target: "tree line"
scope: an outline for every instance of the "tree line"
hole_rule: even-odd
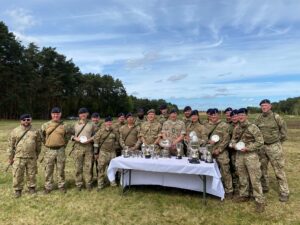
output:
[[[170,107],[177,108],[177,106],[167,102],[162,99],[157,100],[141,99],[127,94],[126,90],[121,80],[115,79],[110,75],[103,75],[90,73],[86,74],[81,73],[79,69],[71,59],[67,59],[64,55],[57,52],[55,48],[51,47],[44,47],[41,49],[32,42],[26,47],[19,41],[3,22],[0,21],[0,82],[1,86],[0,91],[0,118],[5,119],[17,119],[21,113],[27,112],[32,114],[34,118],[45,119],[49,118],[49,112],[53,106],[58,106],[62,108],[64,116],[77,115],[78,108],[85,106],[92,112],[99,112],[101,116],[109,115],[114,116],[121,112],[135,112],[139,107],[143,107],[145,111],[151,108],[158,109],[160,104],[166,104]]]

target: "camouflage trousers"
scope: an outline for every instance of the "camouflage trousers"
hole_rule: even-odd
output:
[[[79,145],[79,144],[74,146],[74,150],[75,168],[75,183],[77,187],[82,187],[85,182],[86,187],[87,186],[91,186],[92,185],[93,177],[92,172],[93,156],[94,158],[93,151],[93,146],[89,144],[87,145]]]
[[[32,158],[16,158],[13,165],[13,188],[15,191],[18,190],[22,190],[24,186],[24,175],[26,172],[27,187],[30,188],[36,187],[36,183],[37,165],[37,160]]]
[[[287,179],[284,169],[285,162],[283,152],[282,146],[280,142],[277,142],[272,144],[268,145],[265,144],[261,150],[259,151],[259,155],[261,164],[262,176],[261,183],[262,181],[262,186],[264,190],[268,190],[269,188],[268,166],[269,161],[270,162],[274,170],[277,181],[279,185],[279,188],[280,194],[285,195],[289,195],[289,191]]]
[[[220,169],[221,174],[224,187],[225,191],[225,193],[232,193],[233,191],[232,177],[231,175],[229,161],[230,163],[229,156],[229,155],[227,150],[225,150],[216,157],[216,160]]]
[[[65,164],[66,158],[65,153],[65,149],[66,148],[62,147],[58,149],[56,149],[46,148],[45,155],[44,154],[45,170],[45,188],[51,190],[53,189],[53,185],[54,181],[53,178],[55,164],[56,166],[57,175],[58,183],[58,188],[61,188],[65,186]]]
[[[103,187],[103,186],[105,182],[106,175],[106,171],[111,159],[115,158],[116,157],[116,153],[115,152],[101,151],[100,150],[98,161],[98,187]]]
[[[230,161],[230,169],[232,177],[233,187],[235,191],[238,191],[239,180],[236,166],[236,151],[230,148],[228,150]]]
[[[250,189],[250,181],[252,187],[253,195],[255,199],[258,203],[263,203],[265,202],[264,198],[260,178],[261,180],[261,171],[260,166],[261,166],[258,155],[256,152],[251,152],[245,153],[241,152],[237,152],[236,159],[236,163],[237,169],[239,176],[239,193],[241,197],[249,197],[250,195],[249,191]]]

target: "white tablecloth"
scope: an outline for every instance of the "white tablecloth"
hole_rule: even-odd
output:
[[[111,160],[107,173],[110,181],[115,180],[115,175],[118,169],[132,170],[131,175],[131,185],[158,185],[179,188],[203,192],[203,182],[199,175],[206,175],[206,192],[219,197],[223,199],[225,194],[221,179],[221,175],[216,162],[212,163],[206,163],[201,161],[200,164],[190,164],[187,158],[183,156],[183,159],[179,160],[174,157],[169,159],[167,158],[152,159],[138,158],[124,158],[121,156]],[[127,172],[124,177],[124,182],[123,186],[129,185],[129,177]]]

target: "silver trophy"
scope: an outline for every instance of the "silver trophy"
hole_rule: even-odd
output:
[[[171,141],[168,139],[164,139],[160,141],[159,144],[163,149],[161,152],[163,158],[169,158],[170,156],[170,152],[169,150],[171,146]]]
[[[176,146],[177,154],[176,159],[182,159],[182,155],[183,145],[180,141],[180,143],[177,143]]]
[[[196,134],[196,133],[192,131],[189,136],[190,136],[190,140],[188,145],[189,157],[189,162],[193,164],[198,164],[200,163],[199,156],[199,152],[200,144],[199,139]]]

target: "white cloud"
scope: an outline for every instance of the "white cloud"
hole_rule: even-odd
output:
[[[12,28],[17,31],[20,32],[24,32],[25,30],[34,26],[38,23],[37,22],[33,16],[32,16],[30,11],[22,8],[16,8],[14,9],[8,10],[4,13],[9,17],[12,22]]]

